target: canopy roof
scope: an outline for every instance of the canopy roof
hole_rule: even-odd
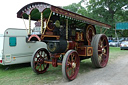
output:
[[[22,18],[22,17],[26,19],[28,19],[28,15],[31,15],[31,20],[36,20],[36,21],[40,19],[41,12],[43,12],[43,17],[47,18],[49,16],[50,12],[54,12],[52,13],[55,14],[59,16],[60,16],[74,20],[79,20],[77,21],[84,22],[90,24],[96,25],[108,28],[111,28],[111,26],[107,24],[100,22],[90,18],[83,16],[73,12],[63,9],[59,7],[54,6],[43,2],[33,2],[35,3],[31,3],[27,5],[22,8],[17,12],[17,16],[18,18]]]

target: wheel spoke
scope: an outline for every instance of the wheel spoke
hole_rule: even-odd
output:
[[[40,54],[40,50],[39,52],[37,52],[40,57],[41,55]]]
[[[71,62],[69,60],[67,64],[70,65],[71,65]]]
[[[101,41],[101,48],[103,48],[103,41]]]
[[[39,61],[34,61],[34,63],[39,63]]]
[[[45,53],[44,52],[43,57],[45,57]]]
[[[35,55],[35,58],[38,58],[39,56],[38,51]]]
[[[77,63],[76,56],[75,57],[75,61],[73,62]]]
[[[99,64],[102,60],[102,55],[101,53],[98,57]]]
[[[98,47],[102,48],[102,46],[101,39],[98,44]]]
[[[102,47],[105,48],[108,46],[106,45],[104,46]]]
[[[73,62],[73,54],[71,54],[71,62]]]
[[[45,63],[43,63],[43,68],[45,68]]]
[[[72,67],[71,75],[75,74],[74,73],[74,69]]]
[[[107,55],[108,54],[103,53],[103,54],[105,57],[106,59]]]
[[[70,75],[70,71],[72,68],[71,67],[67,69],[68,75]]]
[[[33,67],[36,69],[38,65],[38,63],[35,63],[37,64]]]
[[[38,72],[40,68],[40,64],[38,70]]]
[[[98,47],[102,48],[100,43],[99,45],[98,43]]]
[[[42,50],[41,52],[40,50],[41,54],[40,54],[42,57]]]
[[[43,71],[46,67],[46,64],[44,63],[43,64],[43,69],[44,67]]]
[[[68,63],[71,63],[71,55],[68,59]]]
[[[102,52],[102,50],[98,50],[98,52]]]
[[[98,55],[102,54],[102,50],[98,50]]]

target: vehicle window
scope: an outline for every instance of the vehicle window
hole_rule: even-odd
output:
[[[12,46],[16,46],[16,37],[10,37],[9,40],[9,45]]]

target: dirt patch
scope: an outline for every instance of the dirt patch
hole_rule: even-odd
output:
[[[63,79],[60,81],[56,81],[54,84],[55,85],[127,85],[128,83],[127,79],[128,81],[128,55],[126,55],[122,57],[118,57],[115,61],[108,63],[108,65],[104,68],[97,69],[93,69],[92,71],[85,73],[81,74],[79,73],[76,79],[72,81],[69,82],[64,79]],[[49,85],[51,85],[50,83]],[[53,85],[53,82],[52,84]]]

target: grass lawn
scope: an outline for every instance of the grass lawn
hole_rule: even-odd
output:
[[[42,85],[48,83],[55,82],[53,81],[58,81],[63,79],[61,68],[61,66],[56,67],[56,68],[51,66],[51,64],[47,72],[43,74],[38,75],[33,72],[31,66],[30,68],[30,64],[17,64],[19,65],[4,66],[0,65],[0,85]],[[116,47],[110,47],[110,51],[109,62],[110,63],[114,60],[119,56],[123,57],[125,55],[128,53],[128,50],[120,50],[120,48]],[[83,73],[89,72],[90,71],[94,69],[96,69],[92,64],[90,59],[85,59],[87,60],[83,60],[80,65],[79,75]],[[5,70],[8,66],[9,68],[6,70]]]

